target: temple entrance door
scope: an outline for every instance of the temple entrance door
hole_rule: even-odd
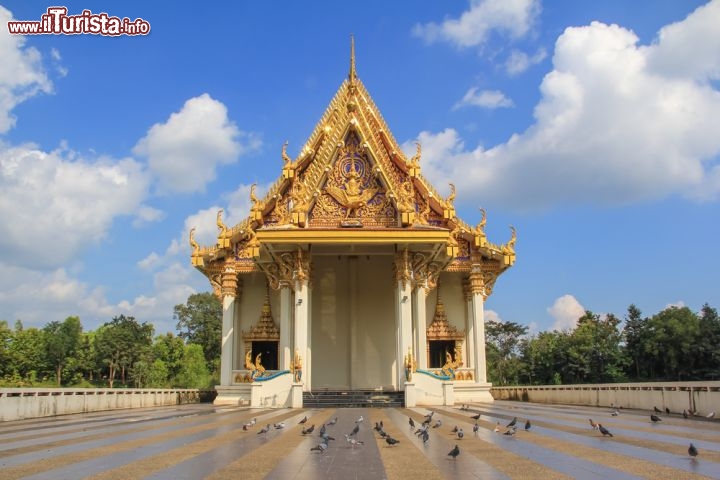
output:
[[[322,256],[313,254],[313,281],[311,323],[312,375],[311,390],[336,389],[393,389],[395,350],[395,331],[394,288],[391,255],[332,255]]]

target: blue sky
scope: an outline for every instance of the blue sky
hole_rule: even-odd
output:
[[[247,215],[249,186],[257,181],[261,191],[280,175],[282,142],[289,140],[289,153],[295,157],[348,72],[350,33],[355,35],[358,73],[399,142],[411,152],[417,139],[423,144],[423,173],[446,195],[448,181],[456,182],[458,214],[471,225],[479,221],[479,206],[488,209],[487,235],[497,244],[509,240],[509,224],[518,228],[517,264],[499,279],[486,305],[487,316],[526,325],[533,331],[570,327],[584,309],[623,316],[632,302],[649,316],[671,305],[720,307],[718,235],[720,204],[720,2],[654,0],[627,2],[500,0],[439,2],[430,1],[366,2],[352,8],[342,2],[218,2],[210,7],[188,2],[159,3],[130,1],[99,5],[95,2],[65,2],[70,15],[84,10],[150,22],[148,36],[49,35],[9,36],[5,25],[8,20],[39,20],[51,4],[29,1],[0,2],[0,282],[0,319],[36,327],[77,314],[89,330],[122,313],[155,324],[158,334],[174,330],[172,308],[194,292],[210,290],[205,278],[189,266],[187,231],[197,225],[200,244],[214,243],[216,209],[224,208],[228,225]]]

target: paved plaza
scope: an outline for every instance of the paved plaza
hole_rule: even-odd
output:
[[[243,408],[220,408],[207,404],[115,411],[0,423],[0,479],[196,479],[211,478],[256,479],[423,479],[541,479],[720,478],[720,421],[663,414],[661,422],[651,423],[650,412],[622,410],[615,416],[606,408],[532,404],[500,401],[493,404],[435,408],[427,444],[408,425],[411,417],[418,428],[430,408],[255,410]],[[325,451],[311,451],[320,444],[319,428],[337,418],[336,424],[325,427],[327,434],[333,437]],[[373,427],[382,421],[384,431],[400,443],[390,446]],[[590,425],[589,419],[602,424],[613,436],[604,436]],[[505,435],[507,424],[516,416],[518,429],[514,435]],[[356,445],[347,442],[344,434],[350,434],[357,424]],[[697,458],[687,454],[691,442],[698,448]],[[460,453],[455,459],[447,455],[457,444]],[[452,431],[457,427],[465,432],[462,438]],[[312,433],[301,433],[311,425],[316,425]],[[479,413],[477,433],[472,430]],[[306,416],[306,424],[298,424]]]

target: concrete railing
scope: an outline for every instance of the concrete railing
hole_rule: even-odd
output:
[[[658,382],[636,383],[600,384],[533,386],[491,387],[491,394],[497,400],[509,400],[530,402],[628,408],[652,410],[654,406],[663,410],[667,408],[676,413],[686,410],[704,416],[720,409],[720,381],[708,382]]]
[[[0,421],[6,421],[78,413],[83,413],[107,410],[174,405],[188,403],[200,403],[202,392],[196,389],[114,389],[50,388],[0,388]]]

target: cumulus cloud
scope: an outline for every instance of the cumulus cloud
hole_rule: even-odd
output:
[[[132,225],[137,228],[145,225],[151,223],[159,221],[165,218],[165,212],[156,208],[145,205],[141,205],[136,213],[136,217],[133,221]]]
[[[665,28],[653,44],[642,46],[633,32],[619,26],[599,23],[566,29],[556,42],[552,71],[545,76],[540,87],[542,97],[534,110],[534,123],[526,131],[512,135],[507,142],[486,149],[483,145],[467,148],[456,130],[450,128],[438,133],[421,132],[417,139],[423,146],[423,168],[433,182],[443,183],[456,178],[459,199],[478,201],[473,195],[482,195],[484,204],[499,204],[520,210],[546,208],[562,203],[623,204],[661,198],[677,193],[700,200],[717,200],[720,190],[720,93],[714,84],[720,63],[720,29],[709,27],[720,24],[720,0],[692,12],[688,18]],[[696,50],[689,39],[703,37],[702,47]],[[403,146],[411,152],[412,140]]]
[[[572,295],[566,294],[556,299],[552,306],[547,309],[548,313],[555,319],[552,329],[560,331],[567,330],[571,330],[575,328],[577,324],[577,320],[585,314],[585,308]]]
[[[440,41],[445,41],[460,47],[483,46],[494,31],[507,35],[512,39],[517,39],[527,35],[540,12],[540,0],[482,0],[471,2],[470,9],[466,11],[458,18],[449,18],[440,23],[416,24],[413,29],[413,34],[424,39],[428,43]]]
[[[6,26],[8,21],[13,20],[12,13],[0,5],[0,60],[0,109],[0,133],[5,133],[15,125],[16,118],[10,113],[16,105],[40,93],[52,93],[53,86],[42,66],[42,58],[40,53],[37,49],[25,46],[25,40],[23,36],[9,34]]]
[[[188,193],[202,191],[209,182],[215,179],[217,166],[235,163],[241,154],[259,148],[261,142],[254,135],[242,132],[228,117],[225,105],[206,94],[187,100],[180,111],[172,114],[165,123],[158,123],[151,127],[146,136],[139,141],[132,151],[136,154],[147,157],[150,171],[157,176],[160,191],[166,193]]]
[[[56,268],[71,260],[85,247],[103,239],[114,218],[121,215],[131,215],[137,210],[147,191],[148,177],[141,165],[131,159],[114,160],[107,158],[87,160],[72,152],[58,150],[48,153],[31,146],[10,147],[0,143],[0,214],[0,261],[20,266],[30,266],[38,268]]]
[[[512,107],[514,105],[511,99],[507,98],[501,91],[495,90],[486,90],[478,91],[478,87],[471,87],[466,93],[461,100],[454,105],[453,110],[467,106],[474,106],[487,109],[506,108]]]

